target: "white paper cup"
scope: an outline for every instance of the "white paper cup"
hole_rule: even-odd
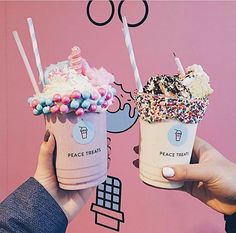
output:
[[[58,182],[60,187],[67,190],[72,190],[83,189],[99,185],[107,179],[107,142],[106,119],[106,112],[102,113],[86,113],[81,117],[76,116],[75,113],[63,114],[51,114],[46,116],[46,128],[50,130],[54,135],[56,142],[56,170]]]
[[[190,162],[192,151],[193,146],[197,128],[197,124],[188,124],[182,123],[176,120],[164,120],[157,122],[150,123],[144,120],[140,119],[140,163],[139,165],[140,177],[142,181],[150,185],[157,187],[169,189],[175,189],[183,186],[184,182],[173,182],[169,181],[162,176],[162,168],[178,164],[189,164]]]

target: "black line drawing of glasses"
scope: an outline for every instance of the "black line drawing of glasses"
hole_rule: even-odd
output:
[[[103,26],[109,23],[112,19],[114,15],[115,11],[115,6],[113,0],[109,0],[109,1],[111,8],[111,14],[109,18],[106,21],[102,22],[96,22],[91,16],[90,11],[90,7],[93,1],[94,0],[89,0],[87,6],[87,15],[91,23],[92,22],[94,25],[99,26]],[[141,25],[147,18],[149,12],[149,8],[148,4],[146,0],[142,0],[143,3],[145,8],[145,12],[144,16],[139,22],[131,24],[132,23],[128,23],[128,26],[131,27],[137,27]],[[123,23],[122,18],[121,10],[122,6],[123,5],[125,1],[123,0],[121,0],[118,6],[118,15],[121,22]]]

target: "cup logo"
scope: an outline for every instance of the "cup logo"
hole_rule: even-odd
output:
[[[171,127],[168,133],[168,139],[169,143],[175,146],[182,146],[187,140],[188,132],[187,127],[183,124],[179,123]]]
[[[94,126],[91,122],[84,120],[79,120],[74,126],[72,132],[73,137],[76,142],[80,144],[87,144],[91,142],[94,138],[95,134],[95,130]]]

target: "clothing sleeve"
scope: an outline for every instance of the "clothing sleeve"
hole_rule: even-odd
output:
[[[0,233],[6,232],[29,233],[29,232],[36,233],[65,233],[68,222],[67,218],[63,211],[57,203],[53,198],[40,183],[31,177],[4,200],[0,205]]]
[[[224,216],[225,222],[225,231],[228,233],[236,233],[236,213],[232,214],[234,215],[226,215]]]

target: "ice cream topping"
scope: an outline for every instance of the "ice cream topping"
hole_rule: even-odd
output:
[[[147,83],[143,88],[143,92],[135,92],[135,100],[137,109],[142,119],[147,121],[151,123],[152,122],[170,119],[176,119],[182,122],[187,123],[197,123],[201,121],[204,115],[206,110],[209,103],[208,97],[213,91],[209,84],[209,79],[208,75],[204,72],[201,66],[197,65],[194,65],[187,68],[186,71],[187,71],[185,76],[177,75],[169,76],[171,75],[161,75],[150,78]]]
[[[94,68],[90,68],[86,60],[81,57],[81,50],[76,46],[72,48],[69,60],[57,63],[58,64],[50,65],[46,70],[44,76],[47,84],[44,87],[42,93],[29,98],[29,103],[33,111],[33,115],[47,114],[60,112],[61,113],[75,112],[76,115],[81,115],[85,112],[101,112],[106,111],[108,107],[112,104],[113,98],[115,94],[115,90],[111,85],[114,81],[114,76],[105,70],[103,67],[99,69]]]

